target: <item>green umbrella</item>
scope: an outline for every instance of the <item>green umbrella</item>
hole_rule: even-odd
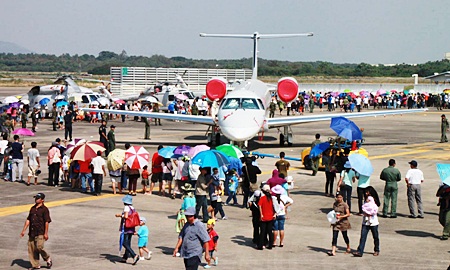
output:
[[[342,92],[346,93],[350,93],[352,91],[350,89],[346,89]]]
[[[244,156],[241,150],[237,147],[233,145],[228,144],[224,144],[217,147],[216,146],[216,150],[221,152],[228,156],[238,158],[244,157]]]

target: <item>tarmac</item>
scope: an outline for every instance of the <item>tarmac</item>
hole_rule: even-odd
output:
[[[345,245],[341,235],[338,240],[338,251],[335,257],[330,257],[325,253],[331,249],[332,232],[326,217],[335,199],[324,196],[325,175],[322,170],[315,177],[297,161],[292,161],[289,173],[294,178],[295,188],[290,192],[294,201],[286,222],[284,248],[277,247],[272,250],[257,251],[251,241],[252,233],[250,211],[236,206],[223,206],[229,220],[219,220],[214,227],[220,236],[217,255],[220,259],[217,269],[281,268],[290,269],[447,269],[450,262],[450,241],[439,241],[443,229],[438,221],[438,209],[435,194],[440,181],[434,164],[448,162],[450,155],[450,144],[440,144],[440,116],[441,112],[432,108],[428,112],[385,117],[375,117],[354,120],[357,125],[364,128],[365,145],[374,168],[371,184],[378,192],[382,201],[384,182],[377,177],[390,158],[396,159],[398,168],[404,176],[409,168],[408,161],[415,159],[424,173],[425,181],[421,187],[425,214],[425,219],[409,219],[405,181],[399,183],[397,219],[380,219],[379,231],[381,251],[378,257],[373,256],[373,241],[370,233],[367,239],[365,253],[361,259],[345,254]],[[145,269],[184,269],[183,260],[171,256],[178,237],[175,231],[176,213],[182,203],[180,199],[173,200],[167,197],[136,195],[133,204],[142,216],[146,217],[150,232],[148,248],[154,253],[151,260],[140,261],[134,266],[119,263],[119,219],[113,216],[123,210],[122,195],[113,195],[108,175],[104,180],[102,196],[97,197],[71,190],[66,184],[55,188],[46,186],[48,172],[44,165],[38,186],[0,181],[0,189],[3,195],[0,201],[0,225],[4,230],[0,243],[0,269],[21,269],[31,267],[28,258],[26,237],[19,237],[30,207],[34,202],[33,195],[39,192],[45,193],[52,220],[49,231],[49,240],[44,244],[54,263],[52,269]],[[117,147],[123,148],[124,143],[141,144],[152,154],[159,145],[202,144],[206,142],[206,126],[194,124],[161,120],[162,126],[151,126],[151,140],[143,140],[144,124],[127,119],[125,123],[113,119],[109,124],[117,125],[116,132]],[[267,132],[262,142],[255,138],[249,145],[249,150],[276,155],[285,150],[287,156],[298,157],[303,149],[310,146],[316,133],[320,133],[323,140],[336,135],[329,127],[329,121],[291,126],[295,135],[293,147],[279,148],[278,141],[279,134],[276,129]],[[43,165],[47,149],[57,137],[64,138],[64,131],[51,131],[50,119],[39,122],[36,137],[23,137],[27,150],[32,141],[37,141]],[[74,138],[82,137],[91,140],[98,140],[98,124],[78,123],[74,124]],[[352,249],[356,250],[359,241],[362,218],[355,215],[349,218],[352,226],[349,235]],[[259,178],[259,182],[269,179],[277,159],[266,158],[257,160],[263,173]],[[357,206],[356,186],[354,186],[352,205]],[[137,253],[137,237],[133,237],[132,246]],[[2,95],[8,95],[7,91],[0,90]],[[238,201],[242,204],[242,196],[238,195]],[[315,110],[314,114],[326,113]],[[42,261],[42,269],[47,268]]]

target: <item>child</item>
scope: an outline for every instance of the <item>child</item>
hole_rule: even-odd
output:
[[[217,255],[215,258],[213,255],[215,250],[216,252],[217,250],[219,236],[214,229],[215,221],[214,219],[209,219],[207,223],[207,230],[210,237],[209,246],[210,259],[211,260],[206,263],[209,263],[203,267],[206,269],[207,269],[211,268],[210,264],[212,259],[214,261],[214,265],[217,266],[218,264],[218,259]]]
[[[143,168],[142,175],[142,181],[141,181],[143,188],[143,194],[147,195],[151,195],[151,193],[149,192],[147,192],[147,188],[149,185],[149,176],[148,167],[146,164]]]
[[[65,182],[69,182],[68,178],[70,162],[70,157],[66,155],[65,154],[62,160],[62,164],[61,162],[63,173],[63,181]]]
[[[238,174],[234,169],[232,171],[233,175],[230,180],[229,183],[229,195],[226,201],[225,205],[228,205],[231,200],[232,198],[233,200],[233,205],[237,205],[238,204],[237,201],[236,192],[239,185]]]
[[[121,191],[121,168],[117,170],[110,170],[109,173],[112,183],[113,194],[116,194],[116,183],[118,183],[119,193],[123,193]]]
[[[147,249],[148,240],[148,236],[149,232],[148,228],[146,225],[146,220],[144,217],[140,217],[140,227],[138,231],[134,233],[138,235],[138,243],[140,260],[144,260],[144,259],[150,260],[151,258],[152,252]],[[147,253],[147,257],[145,259],[144,256],[143,255],[144,251]]]

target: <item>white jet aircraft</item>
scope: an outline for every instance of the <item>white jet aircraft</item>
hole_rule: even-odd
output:
[[[100,111],[109,113],[174,120],[179,120],[209,125],[211,131],[208,135],[208,142],[221,140],[215,136],[220,132],[234,143],[244,144],[260,132],[266,131],[270,128],[284,128],[280,134],[280,145],[292,145],[293,137],[291,125],[311,122],[328,121],[332,118],[342,116],[348,118],[354,118],[391,115],[420,112],[425,110],[422,109],[362,112],[352,114],[346,113],[325,114],[306,116],[297,116],[270,118],[268,109],[271,99],[270,86],[257,79],[257,47],[259,39],[281,38],[305,36],[313,36],[313,33],[301,34],[277,34],[263,35],[256,32],[250,35],[220,34],[199,34],[202,37],[242,38],[253,39],[254,46],[253,57],[253,78],[240,83],[232,92],[227,93],[227,83],[225,79],[216,77],[211,79],[206,86],[206,94],[210,100],[222,100],[215,116],[199,116],[172,114],[110,110],[86,109],[86,111]],[[298,83],[294,78],[286,77],[279,80],[276,91],[279,99],[287,103],[297,98],[298,94]]]

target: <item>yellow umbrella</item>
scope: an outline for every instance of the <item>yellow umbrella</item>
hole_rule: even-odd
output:
[[[23,97],[19,95],[16,96],[17,99],[21,99]]]
[[[109,154],[107,158],[107,164],[108,170],[113,171],[117,170],[121,168],[122,168],[125,157],[125,150],[121,149],[116,149],[109,153]]]

